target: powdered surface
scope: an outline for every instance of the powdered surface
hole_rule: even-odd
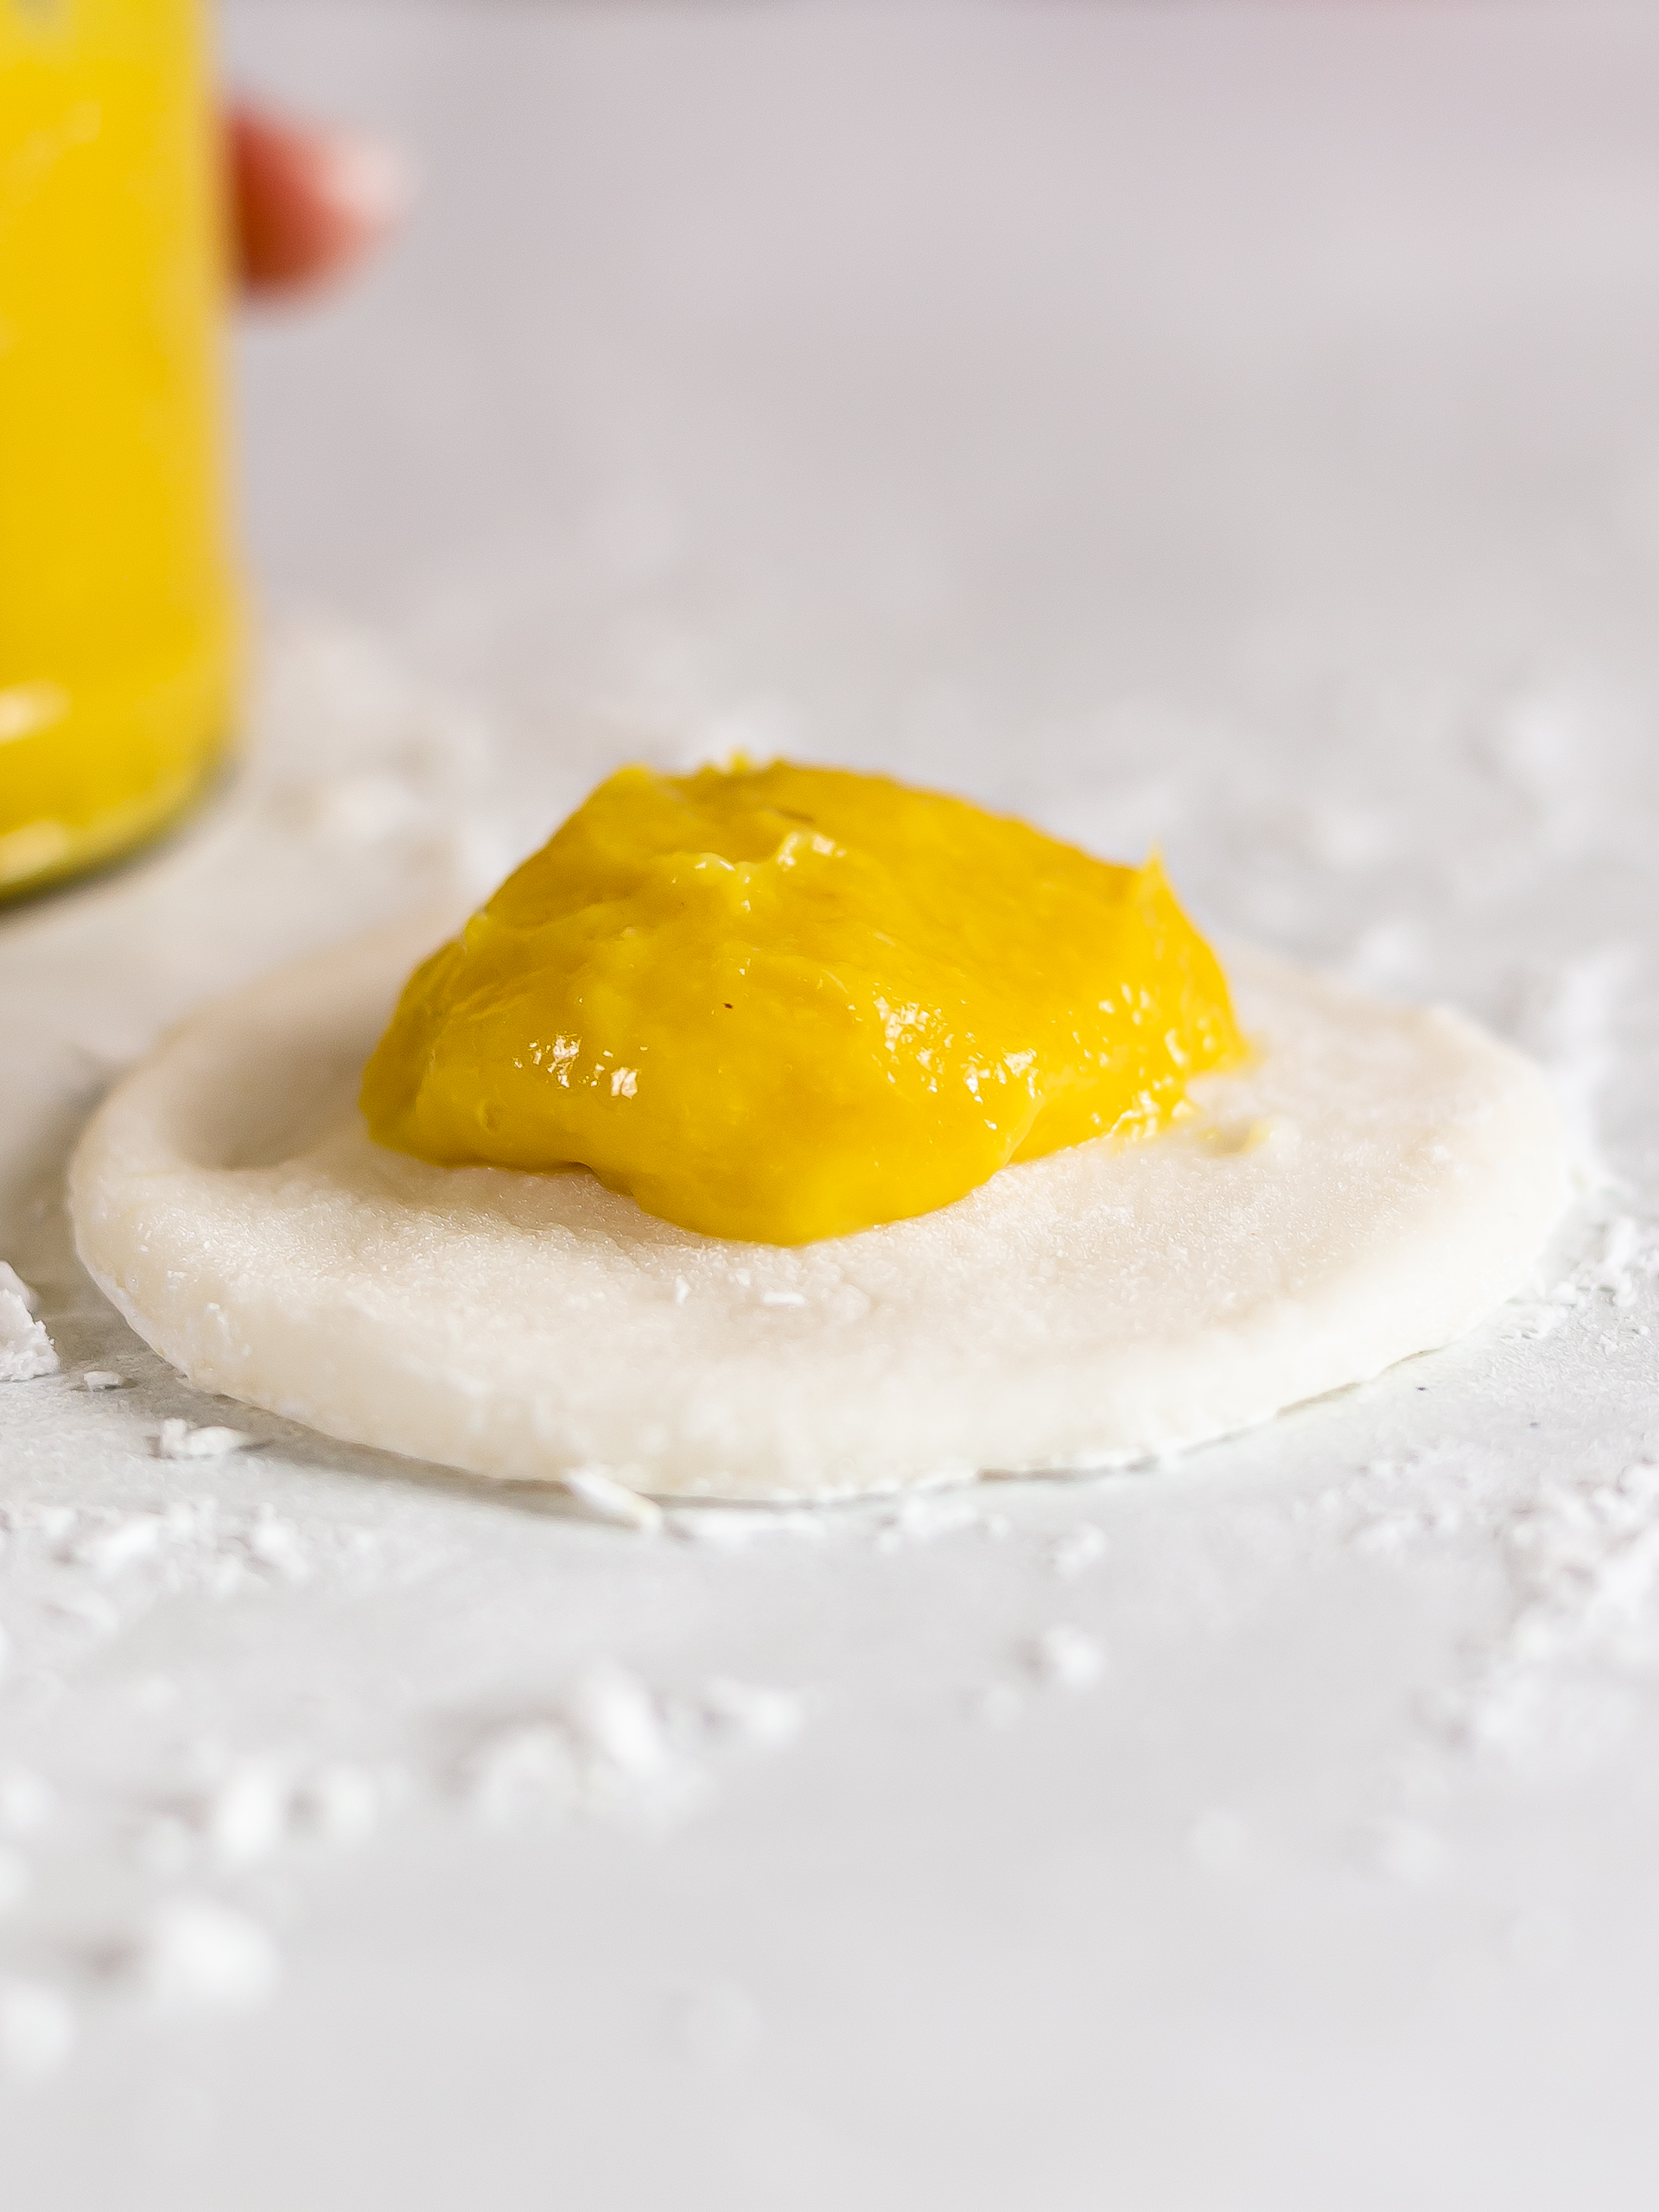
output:
[[[268,620],[245,768],[188,835],[140,868],[0,919],[0,1253],[35,1294],[60,1369],[0,1388],[0,2136],[6,2212],[452,2212],[455,2204],[844,2212],[849,2206],[1140,2212],[1647,2212],[1659,2193],[1650,2059],[1659,1963],[1659,870],[1658,29],[1590,0],[1512,9],[443,7],[389,0],[227,0],[228,74],[303,113],[374,119],[407,135],[426,182],[406,239],[357,289],[243,329],[244,504]],[[77,1264],[62,1199],[67,1158],[100,1099],[181,1018],[283,964],[442,899],[473,902],[613,764],[720,757],[734,747],[839,759],[958,788],[1119,858],[1159,843],[1200,922],[1408,1004],[1451,1003],[1542,1063],[1602,1167],[1518,1297],[1452,1346],[1154,1470],[931,1491],[836,1507],[675,1505],[639,1529],[611,1493],[483,1481],[349,1444],[196,1389],[135,1335]],[[222,1457],[159,1457],[166,1422],[255,1436]]]

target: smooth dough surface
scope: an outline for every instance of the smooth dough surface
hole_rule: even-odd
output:
[[[1567,1150],[1554,1101],[1535,1067],[1452,1013],[1391,1007],[1258,954],[1235,949],[1227,963],[1256,1065],[1194,1086],[1199,1116],[1155,1141],[1119,1148],[1098,1140],[1010,1169],[941,1211],[798,1249],[724,1243],[656,1220],[587,1174],[441,1168],[374,1146],[354,1109],[358,1077],[409,969],[444,931],[429,917],[279,973],[182,1025],[105,1103],[79,1146],[70,1176],[77,1242],[88,1269],[141,1335],[194,1382],[348,1440],[505,1479],[548,1479],[596,1469],[652,1495],[758,1498],[838,1496],[973,1475],[1118,1465],[1232,1432],[1458,1337],[1518,1288],[1569,1192]]]

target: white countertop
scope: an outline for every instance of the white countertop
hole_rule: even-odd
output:
[[[1650,2048],[1659,1999],[1659,1158],[1651,1102],[1659,1067],[1659,17],[1591,11],[330,8],[243,3],[227,27],[242,80],[406,133],[425,171],[423,213],[386,264],[332,305],[250,327],[243,362],[249,530],[270,612],[256,757],[197,828],[128,874],[0,918],[0,1250],[39,1291],[64,1372],[0,1390],[0,2164],[8,2212],[361,2212],[365,2206],[921,2212],[1435,2212],[1648,2207],[1659,2183]],[[769,1521],[704,1514],[648,1540],[522,1495],[243,1416],[261,1448],[213,1460],[155,1457],[162,1420],[237,1421],[138,1347],[74,1266],[59,1198],[65,1154],[99,1089],[177,1013],[246,976],[461,884],[482,889],[608,764],[734,746],[875,765],[966,790],[1127,856],[1154,839],[1205,921],[1416,998],[1449,998],[1548,1061],[1605,1168],[1535,1290],[1464,1345],[1155,1472]],[[1094,1638],[1105,1670],[1068,1687],[1033,1650],[1057,1626]]]

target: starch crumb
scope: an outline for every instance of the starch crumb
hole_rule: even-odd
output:
[[[154,1557],[162,1546],[166,1529],[162,1516],[139,1513],[106,1527],[85,1540],[79,1547],[75,1557],[102,1577],[112,1577],[132,1567]]]
[[[125,1378],[116,1371],[105,1370],[89,1370],[85,1372],[82,1378],[84,1387],[90,1391],[99,1392],[123,1387]]]
[[[1056,1624],[1036,1637],[1028,1649],[1027,1658],[1031,1671],[1049,1686],[1069,1691],[1078,1691],[1092,1686],[1103,1672],[1104,1658],[1096,1642],[1083,1630],[1069,1624]]]
[[[257,1440],[251,1434],[228,1427],[213,1425],[196,1427],[181,1419],[163,1420],[156,1446],[156,1456],[172,1460],[223,1457],[253,1445]]]
[[[172,2012],[242,2011],[254,2008],[272,1996],[281,1975],[280,1955],[268,1930],[245,1914],[207,1897],[179,1897],[158,1909],[126,1962],[132,1977],[159,2009]]]
[[[610,1662],[598,1662],[583,1670],[560,1701],[560,1717],[573,1743],[588,1759],[636,1779],[657,1771],[667,1763],[670,1754],[655,1702],[646,1688],[625,1669]]]
[[[238,1763],[220,1783],[207,1808],[204,1825],[216,1854],[228,1865],[248,1865],[267,1857],[286,1840],[289,1820],[291,1792],[288,1777],[276,1762],[254,1757]]]
[[[664,1527],[664,1515],[659,1505],[599,1470],[580,1469],[569,1471],[562,1479],[563,1486],[589,1516],[613,1524],[629,1527],[641,1533],[658,1534]]]
[[[24,1381],[54,1373],[59,1369],[59,1356],[42,1323],[36,1317],[38,1302],[35,1294],[8,1263],[0,1261],[0,1381]]]

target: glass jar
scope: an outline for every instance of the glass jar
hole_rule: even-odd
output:
[[[222,148],[207,74],[201,0],[0,0],[0,899],[108,861],[158,831],[189,805],[212,776],[231,730],[236,690],[238,599],[226,527],[221,328],[227,265]]]

